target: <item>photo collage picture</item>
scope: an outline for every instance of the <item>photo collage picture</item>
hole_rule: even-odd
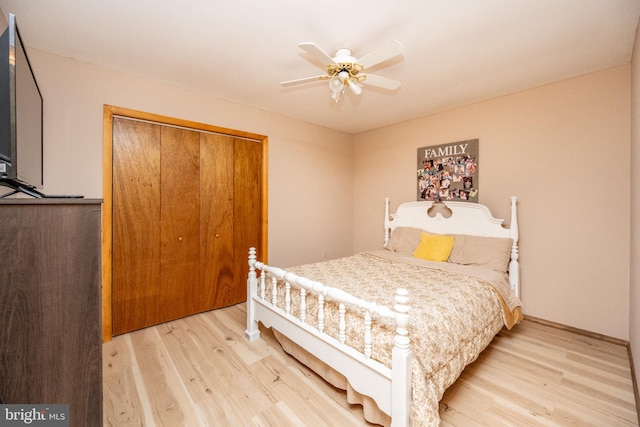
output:
[[[418,148],[417,165],[417,201],[461,201],[478,202],[478,167],[479,139],[465,141]]]

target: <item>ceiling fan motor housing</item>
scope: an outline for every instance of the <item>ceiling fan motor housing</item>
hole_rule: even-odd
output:
[[[342,48],[337,50],[334,58],[333,59],[334,63],[328,65],[327,70],[327,74],[330,76],[338,76],[340,72],[345,71],[349,73],[350,77],[357,78],[358,73],[363,70],[363,66],[357,62],[356,58],[352,56],[350,49]]]

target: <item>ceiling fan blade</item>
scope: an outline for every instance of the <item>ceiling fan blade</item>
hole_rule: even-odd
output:
[[[398,89],[401,85],[400,81],[376,75],[370,74],[364,74],[365,78],[362,82],[367,85],[374,86],[389,90],[394,90]]]
[[[331,56],[330,56],[316,44],[312,42],[304,42],[297,45],[304,50],[309,54],[317,61],[321,63],[325,67],[335,62]]]
[[[373,66],[383,62],[402,53],[404,47],[399,41],[395,40],[388,43],[384,46],[366,55],[357,61],[366,69]]]
[[[287,87],[306,83],[310,82],[315,81],[326,79],[329,77],[325,75],[318,75],[320,76],[315,76],[286,81],[284,81],[280,83],[283,87]]]

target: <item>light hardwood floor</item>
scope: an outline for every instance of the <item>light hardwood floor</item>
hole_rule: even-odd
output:
[[[122,335],[103,345],[104,426],[161,426],[165,427],[234,426],[364,426],[361,407],[347,404],[343,393],[330,386],[305,367],[283,352],[271,334],[264,329],[260,340],[250,343],[245,340],[245,304],[239,304]],[[638,420],[626,347],[525,320],[513,330],[501,332],[473,364],[469,365],[455,384],[447,390],[440,404],[442,426],[638,426]]]

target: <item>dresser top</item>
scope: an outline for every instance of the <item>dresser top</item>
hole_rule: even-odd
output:
[[[66,205],[73,204],[71,205],[94,204],[103,204],[103,199],[70,198],[5,198],[0,200],[0,206],[3,205]]]

